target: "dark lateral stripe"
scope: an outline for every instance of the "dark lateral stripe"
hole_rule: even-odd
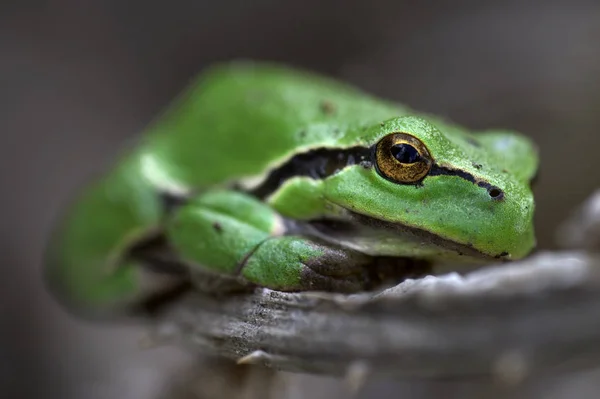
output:
[[[345,167],[350,165],[370,163],[370,155],[371,149],[366,147],[353,147],[344,149],[319,148],[295,155],[278,168],[272,170],[269,174],[266,180],[249,193],[259,198],[265,198],[278,189],[284,182],[293,177],[302,176],[306,176],[315,179],[322,179],[337,173]]]
[[[304,176],[316,179],[322,179],[335,174],[347,166],[361,164],[371,167],[374,147],[365,147],[357,146],[343,149],[319,148],[295,155],[279,167],[271,171],[265,181],[248,193],[259,198],[265,198],[274,192],[286,181],[290,178]],[[427,176],[457,176],[487,190],[490,196],[495,200],[502,200],[505,196],[502,190],[486,181],[478,178],[468,172],[458,169],[454,169],[434,164]]]
[[[471,174],[463,170],[457,169],[453,169],[446,167],[441,166],[434,164],[427,176],[437,176],[441,175],[450,176],[456,176],[475,184],[480,187],[485,188],[490,196],[495,200],[502,200],[504,197],[504,193],[499,187],[495,186],[484,180],[477,178]]]

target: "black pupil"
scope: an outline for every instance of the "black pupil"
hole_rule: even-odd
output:
[[[412,146],[408,144],[396,144],[391,147],[391,153],[399,162],[409,164],[417,162],[421,159],[419,152]]]

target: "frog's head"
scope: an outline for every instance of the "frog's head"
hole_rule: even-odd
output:
[[[439,128],[432,123],[417,117],[399,117],[371,127],[361,133],[361,140],[369,150],[368,161],[342,170],[326,179],[323,189],[327,200],[355,216],[359,222],[393,228],[412,238],[413,244],[411,251],[424,256],[435,256],[446,251],[468,255],[507,259],[518,259],[528,254],[535,245],[533,226],[534,202],[530,184],[537,168],[537,154],[531,142],[523,136],[505,131],[492,131],[472,136],[455,126],[434,122]]]

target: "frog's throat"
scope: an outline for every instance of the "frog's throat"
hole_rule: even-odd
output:
[[[255,187],[249,190],[249,194],[264,199],[270,196],[284,183],[291,178],[305,176],[317,180],[325,179],[337,173],[348,166],[360,165],[366,168],[372,168],[374,164],[374,154],[375,146],[366,147],[362,146],[356,146],[342,149],[322,147],[310,150],[293,156],[280,165],[272,169],[264,180]],[[441,164],[434,163],[430,171],[422,180],[410,183],[412,185],[421,185],[428,176],[453,176],[461,178],[486,190],[494,200],[501,200],[505,197],[502,189],[493,185],[487,181],[466,171]]]
[[[496,260],[510,260],[510,255],[507,250],[497,254],[491,254],[482,252],[469,243],[461,243],[439,236],[428,230],[395,222],[386,221],[370,216],[358,213],[345,207],[341,207],[345,210],[344,216],[344,220],[330,220],[326,219],[309,221],[310,227],[320,235],[332,237],[343,234],[351,234],[353,230],[367,228],[375,230],[382,230],[387,231],[394,235],[401,236],[416,243],[424,243],[455,252],[457,254],[479,259],[491,261]]]

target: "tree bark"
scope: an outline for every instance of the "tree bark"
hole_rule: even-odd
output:
[[[382,292],[351,295],[324,293],[286,293],[259,288],[253,292],[219,298],[198,292],[189,293],[164,311],[155,332],[157,339],[174,341],[201,353],[215,354],[243,363],[264,364],[280,370],[347,376],[355,380],[374,374],[428,378],[450,378],[461,377],[496,378],[508,382],[518,381],[530,374],[571,369],[600,364],[600,254],[590,247],[590,235],[583,234],[585,240],[580,249],[540,253],[522,261],[491,266],[462,275],[455,273],[405,281]],[[598,231],[594,224],[588,231]],[[593,201],[600,201],[598,194]]]

